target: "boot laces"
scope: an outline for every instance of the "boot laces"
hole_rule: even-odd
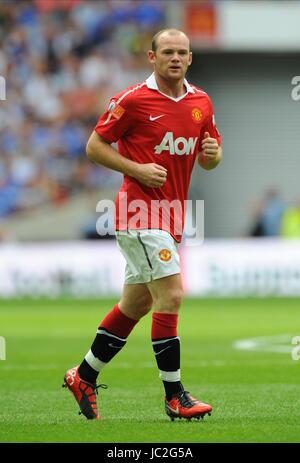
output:
[[[191,408],[194,404],[195,406],[195,401],[191,399],[190,394],[189,396],[189,391],[183,391],[178,397],[178,399],[181,405],[186,408]]]
[[[86,385],[92,389],[92,392],[89,394],[85,393],[87,392],[85,390],[84,393],[87,397],[90,397],[95,394],[98,395],[98,389],[103,388],[101,389],[106,389],[109,387],[105,384],[101,384],[97,385],[92,383],[86,382],[88,381],[81,380],[81,384],[85,384]],[[83,392],[83,391],[80,386],[81,391]]]
[[[100,384],[98,385],[92,385],[92,387],[96,394],[98,395],[98,389],[103,388],[101,389],[106,389],[109,387],[105,384]]]

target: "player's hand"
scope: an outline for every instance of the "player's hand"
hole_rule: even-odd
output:
[[[203,153],[207,157],[212,159],[217,156],[219,146],[216,139],[210,137],[209,131],[204,133],[204,138],[202,141],[202,145],[201,145]]]
[[[149,187],[154,187],[154,188],[163,186],[167,178],[167,169],[159,164],[153,163],[149,163],[145,164],[138,164],[136,173],[134,176],[138,181],[145,185]]]
[[[198,159],[199,164],[205,169],[209,170],[215,167],[219,162],[221,158],[221,152],[220,148],[216,139],[211,137],[208,131],[204,133],[204,138],[201,145],[202,150],[199,152]]]

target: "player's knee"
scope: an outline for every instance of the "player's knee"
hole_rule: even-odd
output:
[[[164,297],[159,300],[158,301],[157,307],[158,311],[165,312],[171,312],[178,313],[179,310],[181,305],[182,301],[183,294],[181,290],[177,290],[169,291],[168,293],[164,295]]]
[[[141,315],[141,317],[147,314],[152,308],[152,302],[153,304],[152,297],[148,296],[144,296],[140,297],[136,304],[136,308],[137,312]]]
[[[175,291],[170,294],[169,301],[171,310],[177,312],[179,311],[182,301],[182,292],[180,291]]]
[[[139,297],[132,300],[121,300],[119,304],[122,310],[125,314],[126,315],[137,320],[141,318],[147,314],[152,308],[152,297],[148,295],[144,295],[146,296],[139,296]]]

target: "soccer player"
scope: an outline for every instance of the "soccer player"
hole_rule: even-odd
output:
[[[91,419],[100,419],[96,401],[97,388],[105,386],[95,384],[99,373],[125,345],[129,335],[140,319],[154,307],[151,332],[153,349],[159,372],[165,391],[165,411],[172,418],[199,418],[211,413],[211,406],[194,398],[185,389],[181,381],[180,368],[180,339],[177,331],[178,315],[183,295],[178,249],[184,222],[184,202],[187,197],[191,174],[196,158],[201,167],[209,171],[217,166],[222,156],[220,135],[215,124],[212,104],[208,95],[197,87],[188,83],[185,76],[192,59],[188,37],[181,31],[174,29],[165,29],[153,36],[152,47],[147,56],[155,71],[145,82],[128,88],[112,98],[106,111],[99,120],[87,143],[87,156],[91,161],[124,174],[124,180],[116,199],[116,233],[117,243],[126,260],[125,283],[121,299],[101,322],[91,347],[80,365],[67,371],[64,378],[64,384],[73,394],[79,405],[82,414]],[[175,199],[177,207],[171,208],[168,221],[163,213]],[[110,145],[118,141],[118,151]],[[158,203],[164,207],[156,207]]]

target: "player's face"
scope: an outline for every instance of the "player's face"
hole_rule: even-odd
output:
[[[189,50],[189,39],[183,34],[174,35],[162,34],[158,39],[157,48],[156,52],[149,51],[149,60],[154,66],[155,71],[163,78],[169,80],[181,80],[183,79],[192,60],[192,54]]]

